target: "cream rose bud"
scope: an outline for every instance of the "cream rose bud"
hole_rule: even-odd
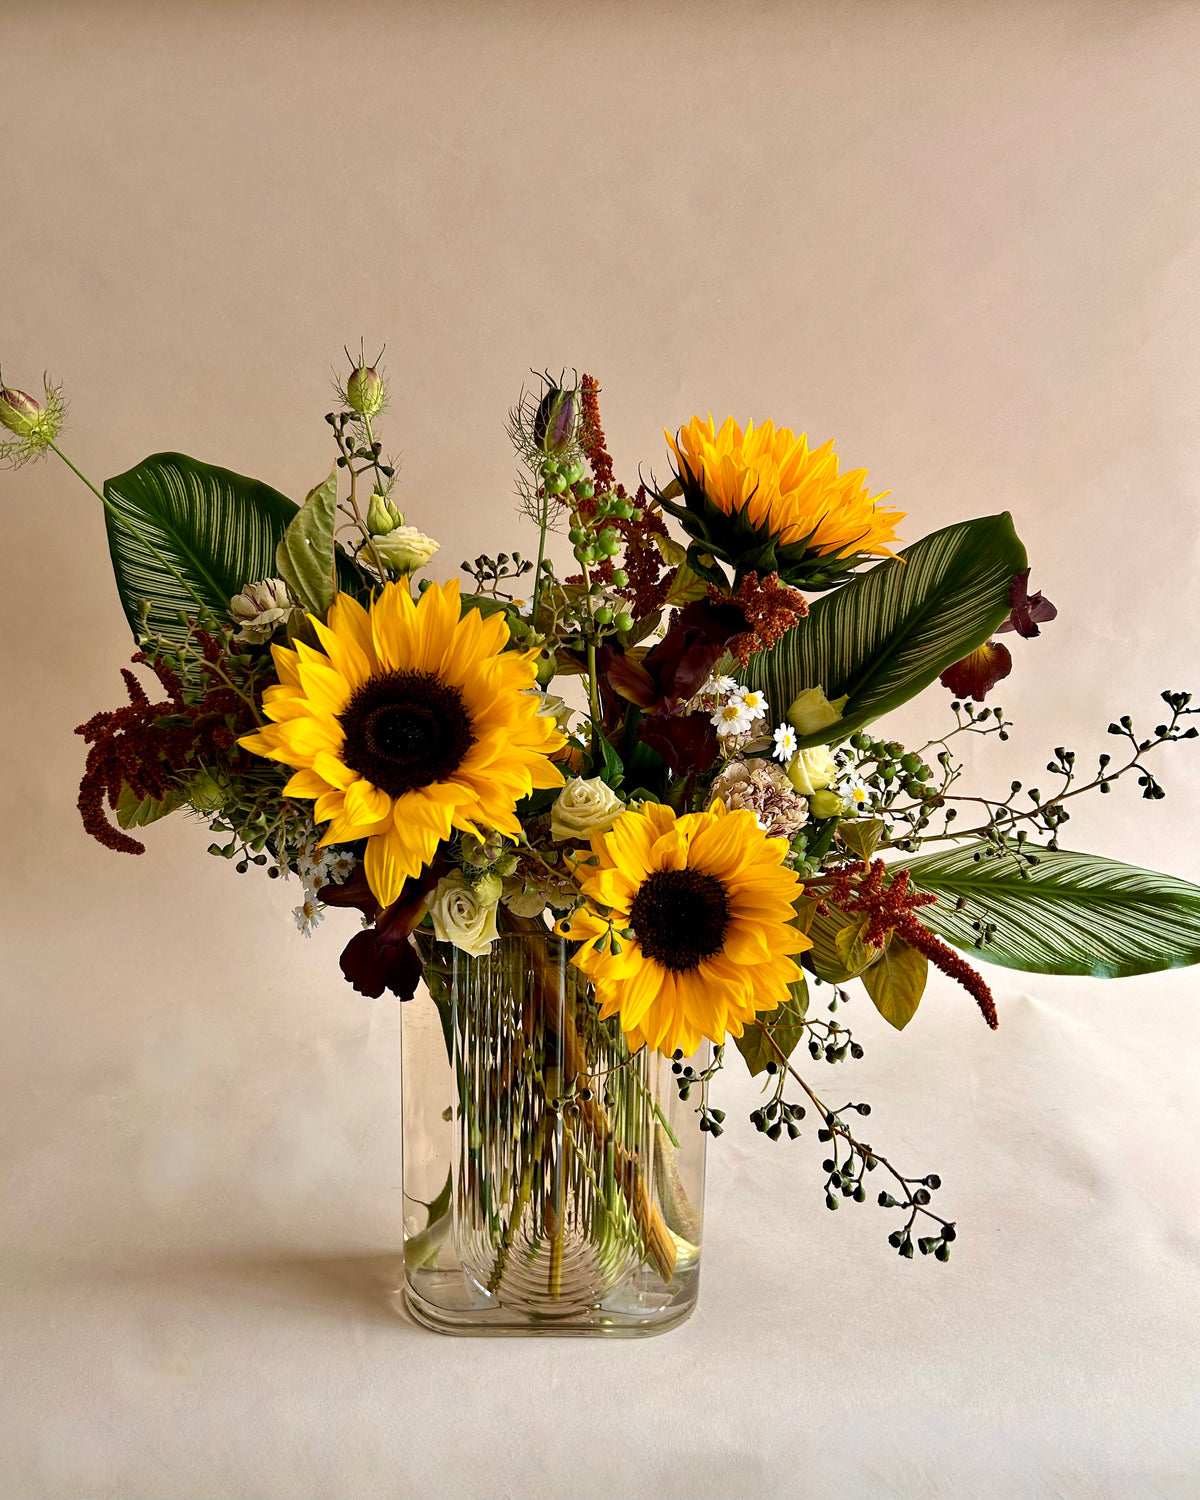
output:
[[[439,941],[447,942],[471,956],[482,956],[489,952],[492,942],[497,936],[497,903],[482,900],[462,871],[456,870],[439,881],[428,903],[435,936]]]
[[[797,751],[787,769],[787,776],[794,790],[800,795],[809,796],[830,786],[836,778],[837,769],[832,755],[827,746],[816,746]]]
[[[424,567],[439,549],[440,544],[415,528],[407,525],[399,526],[387,533],[373,539],[372,548],[384,564],[400,573],[410,574]]]
[[[568,780],[551,808],[551,835],[554,840],[587,839],[593,832],[607,832],[624,810],[624,803],[600,777],[588,779],[573,777]]]

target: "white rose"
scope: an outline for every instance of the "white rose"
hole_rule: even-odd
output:
[[[410,574],[424,567],[439,549],[440,544],[413,527],[402,525],[382,535],[374,537],[372,547],[384,564],[400,573]]]
[[[554,840],[586,839],[594,832],[607,832],[624,810],[623,802],[601,778],[586,779],[573,777],[568,780],[551,808],[551,835]]]
[[[827,746],[815,746],[797,751],[787,769],[787,776],[794,790],[802,796],[810,796],[818,791],[829,787],[836,778],[837,770],[833,757]]]
[[[439,941],[448,942],[474,958],[489,953],[492,942],[497,937],[496,902],[486,903],[481,900],[462,871],[457,870],[439,880],[429,903],[435,936]]]

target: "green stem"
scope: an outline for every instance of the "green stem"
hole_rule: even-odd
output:
[[[176,578],[204,610],[212,609],[209,602],[203,598],[192,583],[164,556],[150,539],[142,533],[72,461],[55,442],[50,442],[50,448],[101,502],[107,512],[117,524],[122,526],[156,557],[161,565]]]

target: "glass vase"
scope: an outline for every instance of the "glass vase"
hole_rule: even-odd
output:
[[[616,1020],[600,1021],[588,982],[569,964],[569,945],[538,925],[536,930],[502,936],[478,959],[419,934],[426,982],[402,1009],[404,1301],[415,1320],[439,1332],[462,1335],[649,1335],[674,1327],[690,1314],[698,1292],[706,1137],[700,1128],[700,1085],[682,1099],[679,1080],[708,1066],[708,1047],[673,1070],[672,1060],[643,1049],[631,1055]]]

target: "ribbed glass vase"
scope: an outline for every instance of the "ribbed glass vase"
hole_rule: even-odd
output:
[[[689,1316],[698,1292],[706,1137],[699,1128],[698,1087],[683,1101],[670,1060],[642,1049],[632,1057],[616,1020],[600,1022],[587,981],[568,963],[568,944],[540,928],[501,937],[478,959],[421,935],[426,982],[403,1008],[404,1301],[417,1321],[440,1332],[463,1335],[645,1335],[666,1331]],[[709,1060],[706,1049],[684,1063],[699,1073]]]

